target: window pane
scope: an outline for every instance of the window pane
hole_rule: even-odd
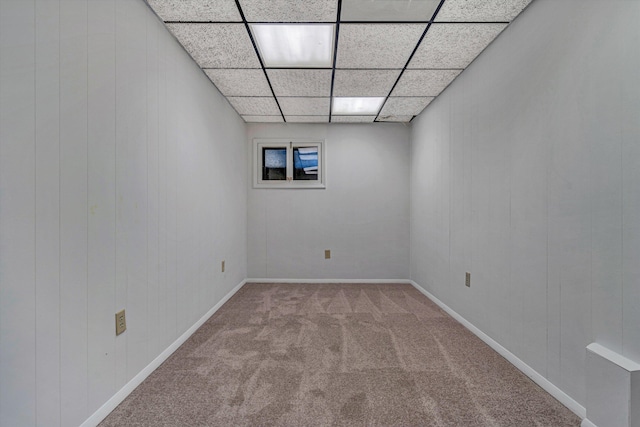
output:
[[[294,166],[293,179],[296,180],[318,180],[318,149],[315,145],[314,147],[298,147],[293,149]]]
[[[286,180],[286,147],[277,147],[275,148],[263,148],[263,161],[262,180]]]

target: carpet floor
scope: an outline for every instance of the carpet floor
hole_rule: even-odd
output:
[[[139,386],[99,425],[102,426],[508,426],[579,426],[580,419],[470,332],[410,285],[400,284],[246,284],[183,345]]]

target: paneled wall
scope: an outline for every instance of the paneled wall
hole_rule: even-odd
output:
[[[0,0],[0,426],[75,426],[84,421],[233,288],[246,277],[246,151],[244,123],[141,0]],[[128,330],[116,338],[114,313],[125,307]],[[226,260],[226,273],[221,273],[220,261]]]
[[[253,169],[249,166],[248,263],[249,278],[325,279],[407,279],[409,270],[409,128],[400,124],[248,124],[248,145],[255,138],[314,138],[325,140],[326,189],[253,189]],[[324,249],[331,249],[331,259],[324,259]]]
[[[411,177],[411,278],[584,406],[585,402],[585,347],[593,340],[632,360],[640,361],[640,75],[640,2],[620,0],[536,0],[412,125]],[[471,288],[465,287],[465,272],[471,272]]]

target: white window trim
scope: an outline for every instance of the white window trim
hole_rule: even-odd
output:
[[[289,139],[253,139],[252,149],[253,153],[253,175],[254,177],[253,188],[279,189],[322,189],[326,188],[325,181],[326,176],[325,169],[325,154],[326,150],[324,140],[312,139],[291,138]],[[286,180],[278,181],[262,180],[262,149],[270,147],[287,147],[287,176],[292,176],[293,162],[293,148],[302,146],[317,146],[318,150],[318,181],[294,180]]]

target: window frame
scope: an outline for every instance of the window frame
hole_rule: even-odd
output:
[[[315,139],[292,138],[288,139],[269,139],[255,138],[252,143],[253,153],[253,188],[280,189],[326,189],[325,156],[325,140]],[[300,147],[316,147],[318,151],[318,180],[293,180],[293,150]],[[263,148],[286,148],[286,174],[287,178],[284,180],[262,180],[263,158]]]

